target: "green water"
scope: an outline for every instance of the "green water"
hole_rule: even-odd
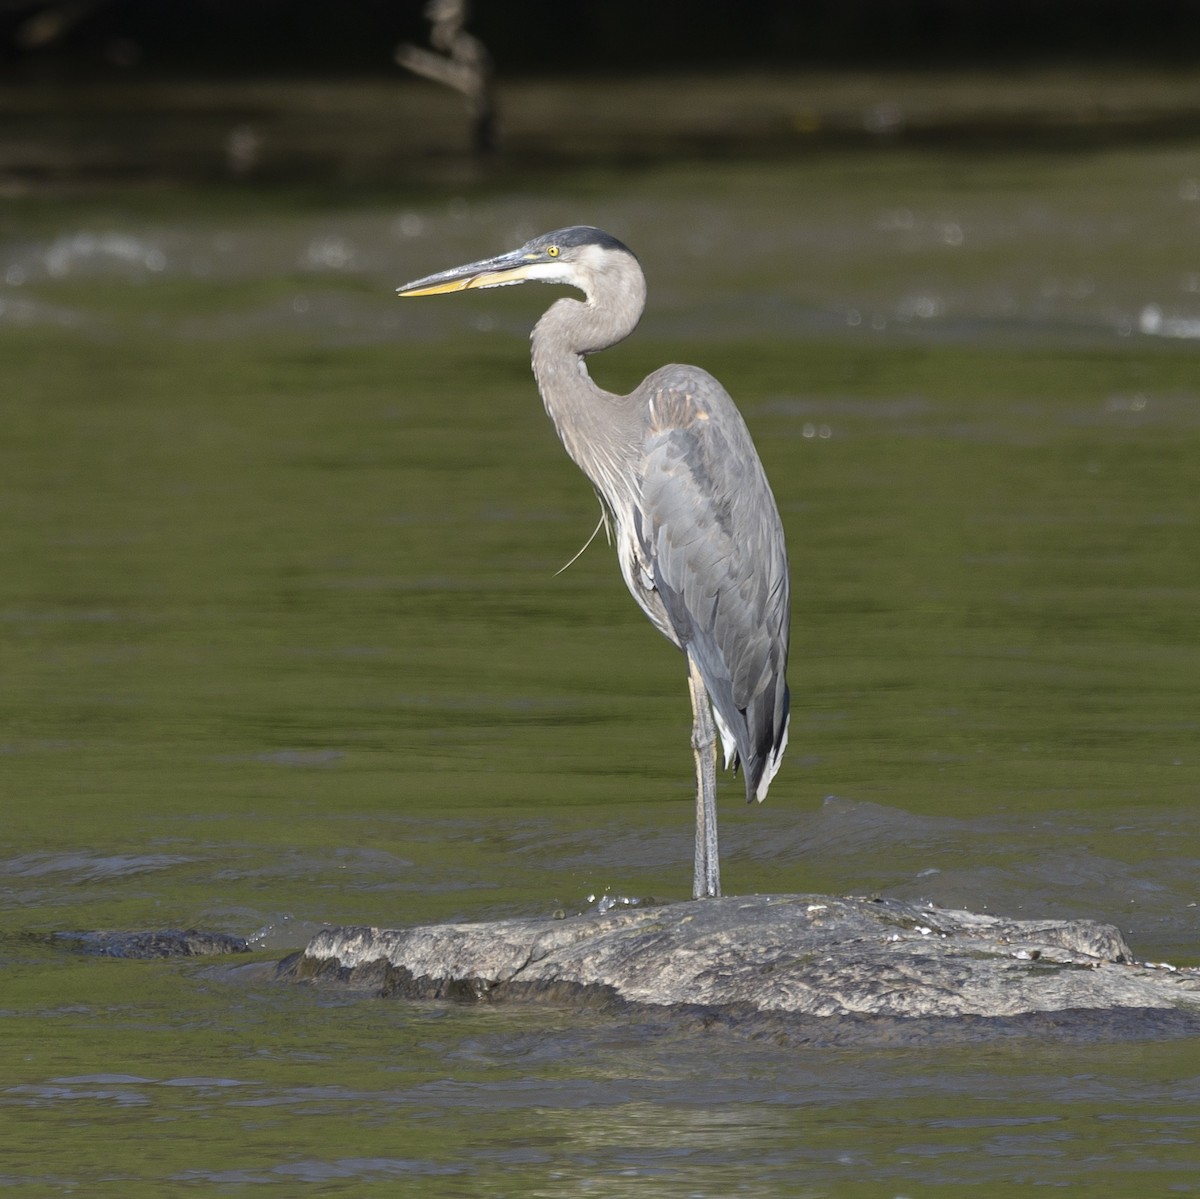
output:
[[[601,894],[684,898],[692,876],[689,711],[679,655],[645,624],[602,543],[557,576],[594,527],[596,502],[555,439],[531,384],[524,335],[551,293],[536,288],[398,304],[393,286],[572,221],[608,226],[640,252],[650,280],[650,311],[632,341],[592,361],[597,379],[620,390],[665,360],[698,361],[728,384],[756,437],[788,530],[794,591],[791,752],[765,807],[748,811],[727,781],[721,811],[725,890],[878,893],[1025,916],[1084,915],[1119,923],[1141,957],[1196,962],[1200,426],[1195,322],[1200,321],[1200,169],[1189,147],[1065,157],[884,152],[753,167],[693,166],[564,181],[561,188],[330,207],[221,192],[9,204],[0,217],[0,678],[0,1144],[0,1183],[26,1194],[323,1194],[692,1196],[1020,1194],[1036,1183],[1113,1196],[1200,1190],[1200,1053],[1192,1043],[1080,1046],[1016,1043],[949,1051],[806,1051],[569,1012],[486,1011],[341,1000],[203,964],[109,962],[72,955],[22,934],[93,928],[208,927],[252,936],[270,961],[327,921],[386,924],[584,909]]]

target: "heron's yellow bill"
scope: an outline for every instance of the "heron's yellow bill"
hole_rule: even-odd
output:
[[[475,274],[426,285],[418,283],[397,289],[397,295],[416,297],[448,293],[471,289],[494,287],[520,283],[528,278],[528,266],[496,271],[485,271]]]

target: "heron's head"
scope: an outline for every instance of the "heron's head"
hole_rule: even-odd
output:
[[[457,267],[415,281],[396,289],[399,296],[422,296],[467,290],[506,286],[535,281],[571,285],[591,296],[599,278],[613,269],[637,263],[632,252],[614,237],[592,226],[572,226],[535,237],[520,248],[502,255]]]

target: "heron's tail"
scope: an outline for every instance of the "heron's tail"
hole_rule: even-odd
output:
[[[754,706],[745,713],[750,751],[741,755],[748,802],[764,802],[770,786],[781,765],[788,742],[790,695],[786,683],[780,678],[781,687],[775,694],[765,693]]]
[[[750,771],[746,771],[747,801],[756,800],[760,803],[765,800],[771,783],[782,764],[783,756],[788,743],[788,731],[789,717],[785,715],[780,739],[764,761],[757,782],[752,781]]]
[[[764,695],[756,707],[745,711],[736,711],[734,727],[727,721],[716,703],[712,703],[712,710],[721,740],[725,769],[743,770],[748,802],[764,802],[771,783],[780,768],[788,742],[790,697],[788,687],[783,682],[782,691],[774,697],[775,702],[768,704]]]

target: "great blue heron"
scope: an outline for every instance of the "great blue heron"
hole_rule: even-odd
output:
[[[651,622],[687,656],[697,782],[694,897],[719,896],[714,717],[728,768],[742,767],[748,801],[764,800],[787,744],[789,694],[786,679],[789,627],[789,586],[785,542],[776,503],[745,423],[725,389],[710,374],[693,366],[669,365],[653,372],[628,396],[600,390],[587,373],[585,356],[618,343],[634,330],[645,308],[645,278],[636,257],[620,241],[596,228],[575,226],[538,236],[515,251],[434,274],[396,289],[401,296],[420,296],[537,281],[576,287],[586,299],[562,298],[554,302],[532,330],[532,366],[543,403],[569,455],[589,479],[614,523],[618,559],[626,585]]]

